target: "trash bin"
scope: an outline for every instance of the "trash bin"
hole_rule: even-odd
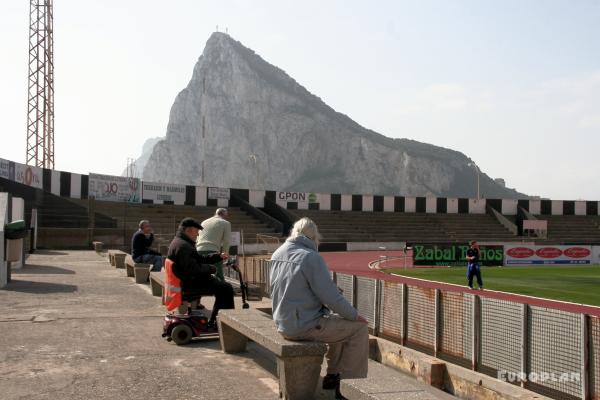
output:
[[[26,227],[25,220],[18,220],[12,222],[5,225],[5,235],[6,239],[11,240],[23,239],[28,235],[29,231]]]
[[[6,261],[12,262],[16,262],[22,259],[23,238],[25,238],[29,233],[24,220],[18,220],[10,223],[5,226],[5,238],[7,239],[6,248]]]

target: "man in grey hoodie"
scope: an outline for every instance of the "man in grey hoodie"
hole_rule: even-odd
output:
[[[366,319],[359,315],[357,311],[342,295],[331,278],[324,260],[318,253],[319,232],[316,224],[308,218],[302,218],[294,224],[289,237],[284,244],[277,249],[271,258],[270,282],[273,307],[273,316],[279,333],[285,338],[291,340],[314,340],[328,344],[327,359],[327,374],[323,380],[323,389],[336,390],[336,399],[346,399],[340,392],[340,379],[366,378],[368,366],[368,328]]]

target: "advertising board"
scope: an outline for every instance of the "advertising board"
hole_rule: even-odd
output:
[[[288,192],[280,191],[276,193],[276,200],[278,204],[285,206],[289,202],[294,202],[298,203],[300,208],[306,208],[309,203],[317,203],[317,195],[313,193],[301,192]],[[301,205],[305,207],[300,207]]]
[[[533,246],[531,245],[507,245],[505,248],[505,265],[535,265],[539,264],[543,265],[562,264],[590,264],[592,259],[592,251],[591,246],[580,245],[582,246],[572,245],[568,246],[558,245]]]
[[[465,266],[467,262],[466,255],[469,248],[469,244],[413,244],[413,264],[416,266]],[[503,246],[499,245],[480,245],[480,264],[486,266],[499,266],[503,265],[503,254],[504,256]]]
[[[126,202],[137,203],[141,203],[141,181],[137,178],[131,178],[120,176],[101,175],[99,174],[89,173],[89,197],[97,200],[104,201]]]
[[[15,181],[20,183],[26,185],[40,189],[43,189],[43,169],[41,168],[23,164],[18,163],[14,163],[15,167],[14,178]]]
[[[229,199],[230,197],[230,189],[228,188],[208,187],[208,193],[207,195],[208,199]]]
[[[142,196],[143,200],[151,200],[157,202],[173,202],[173,204],[182,205],[185,203],[186,195],[186,189],[185,185],[170,184],[149,182],[142,182]]]

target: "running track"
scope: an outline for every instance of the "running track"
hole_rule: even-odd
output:
[[[409,285],[462,293],[470,293],[474,291],[465,286],[436,282],[413,278],[391,275],[369,268],[369,263],[378,260],[380,256],[385,255],[389,257],[404,257],[404,253],[400,251],[363,251],[359,252],[320,252],[331,270],[340,273],[363,276],[392,282],[405,283]],[[600,317],[600,307],[565,302],[502,292],[485,290],[483,291],[476,291],[480,296],[536,306],[561,310],[574,313],[581,313]],[[412,260],[408,258],[407,267],[412,267]],[[403,261],[399,260],[401,267]]]

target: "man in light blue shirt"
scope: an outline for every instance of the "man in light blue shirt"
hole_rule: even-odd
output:
[[[368,328],[366,319],[359,315],[357,311],[342,295],[330,276],[324,260],[318,253],[319,234],[316,224],[308,218],[303,218],[294,224],[291,234],[284,244],[277,249],[271,258],[270,284],[273,307],[273,316],[279,333],[288,340],[313,340],[328,344],[327,359],[327,374],[323,380],[323,389],[336,390],[336,399],[346,399],[340,392],[340,378],[349,379],[366,378],[368,366]]]

